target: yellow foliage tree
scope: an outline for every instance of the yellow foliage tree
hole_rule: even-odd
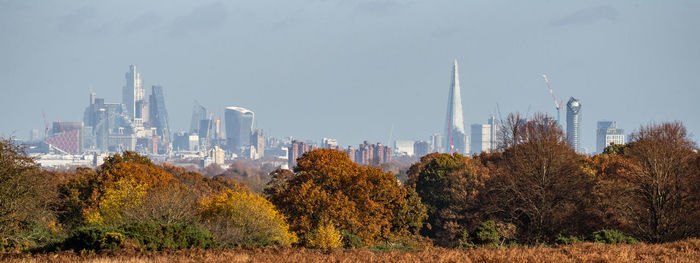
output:
[[[276,211],[274,206],[264,198],[254,193],[241,189],[229,189],[205,198],[199,204],[199,214],[219,242],[228,246],[289,245],[297,242],[297,237],[290,231],[283,215]]]
[[[343,243],[342,236],[337,228],[333,224],[329,223],[326,223],[319,225],[317,229],[311,234],[307,243],[310,247],[324,249],[333,249],[342,247]]]
[[[138,206],[147,192],[149,185],[145,183],[139,183],[132,178],[121,178],[105,191],[100,200],[97,207],[96,207],[85,212],[85,222],[89,224],[110,224],[120,222],[122,218],[122,213],[127,209]]]

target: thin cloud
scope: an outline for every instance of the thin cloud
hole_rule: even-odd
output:
[[[221,2],[216,2],[210,4],[204,5],[197,8],[187,15],[176,18],[171,26],[170,35],[174,37],[186,36],[194,32],[198,32],[207,31],[221,27],[225,22],[228,16],[226,8]]]
[[[604,5],[606,6],[600,6],[588,8],[583,9],[558,19],[552,20],[549,25],[557,26],[561,26],[581,24],[590,24],[599,21],[603,20],[612,21],[616,20],[619,12],[614,8],[610,6]]]
[[[149,28],[156,26],[161,23],[161,17],[153,11],[149,11],[125,23],[122,27],[121,32],[126,35],[132,34],[143,30]]]

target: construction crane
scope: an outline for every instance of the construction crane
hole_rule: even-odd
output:
[[[557,101],[557,100],[555,95],[551,87],[548,79],[546,75],[547,74],[544,74],[542,75],[545,81],[547,87],[552,98],[555,108],[557,111],[557,123],[560,124],[560,112],[563,105],[563,100],[560,100],[558,104]]]

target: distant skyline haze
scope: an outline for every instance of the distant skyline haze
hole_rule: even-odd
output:
[[[195,99],[218,119],[223,119],[225,106],[241,107],[255,111],[255,128],[264,128],[266,135],[320,141],[322,137],[337,138],[340,145],[356,145],[365,140],[392,145],[385,139],[428,140],[432,134],[444,132],[446,99],[453,60],[458,60],[464,124],[486,123],[498,104],[502,115],[517,111],[522,114],[540,112],[556,117],[556,111],[541,74],[546,74],[557,97],[566,101],[571,97],[581,100],[581,146],[591,152],[596,150],[596,122],[603,120],[615,121],[627,134],[650,122],[683,121],[696,142],[700,126],[698,97],[700,92],[700,1],[601,1],[504,1],[320,0],[259,1],[117,1],[113,2],[38,0],[20,1],[0,0],[0,112],[0,135],[28,139],[31,129],[43,130],[42,109],[49,121],[82,121],[90,91],[109,102],[120,103],[129,65],[136,64],[149,94],[152,85],[161,85],[171,131],[188,131]]]

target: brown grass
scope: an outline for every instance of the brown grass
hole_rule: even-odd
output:
[[[482,248],[471,250],[459,250],[436,248],[420,251],[398,252],[373,252],[366,250],[338,250],[327,252],[298,248],[232,249],[220,250],[189,250],[157,252],[115,251],[98,254],[93,253],[81,255],[77,253],[65,252],[54,254],[39,254],[35,255],[19,254],[1,254],[0,259],[4,262],[94,262],[98,263],[127,262],[161,262],[165,263],[178,262],[312,262],[477,262],[555,262],[559,263],[570,262],[700,262],[700,239],[690,239],[682,241],[662,244],[611,245],[586,243],[557,247]]]

